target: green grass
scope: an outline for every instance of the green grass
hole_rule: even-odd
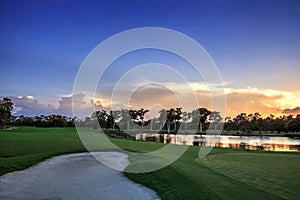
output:
[[[299,199],[300,193],[299,189],[300,183],[300,153],[294,153],[257,152],[249,151],[214,148],[211,153],[203,159],[197,158],[199,147],[191,147],[182,157],[171,165],[161,170],[155,172],[143,174],[126,174],[126,176],[135,181],[156,190],[163,199]]]
[[[203,159],[196,160],[201,164],[210,168],[217,172],[233,179],[244,183],[284,198],[293,199],[300,198],[300,193],[299,189],[300,185],[300,159],[299,154],[292,154],[253,152],[231,152],[233,153],[211,155]]]
[[[8,130],[0,130],[0,175],[13,171],[25,169],[46,159],[57,155],[69,153],[82,152],[87,151],[80,139],[75,128],[46,128],[24,127],[24,128]],[[148,142],[146,146],[144,142],[138,142],[127,140],[111,138],[114,144],[126,150],[144,152],[148,152],[160,148],[163,144],[150,145],[152,144]],[[104,144],[95,143],[99,140],[91,138],[94,137],[96,133],[87,129],[84,129],[91,142],[96,144],[90,144],[92,150],[99,151],[107,151],[112,149]]]
[[[300,195],[299,189],[300,183],[300,153],[291,153],[235,150],[229,149],[213,149],[209,155],[202,159],[197,158],[199,147],[191,147],[182,157],[169,166],[157,171],[149,173],[138,174],[124,173],[128,178],[154,189],[162,199],[299,199]],[[25,128],[6,131],[0,131],[0,175],[12,171],[23,169],[52,156],[65,153],[78,152],[86,151],[80,140],[74,128]],[[116,139],[110,139],[117,145],[126,150],[138,152],[148,152],[160,148],[164,145],[160,143],[145,142]],[[110,150],[106,147],[97,148],[95,144],[94,150]],[[93,135],[92,131],[87,131],[87,134]]]
[[[27,127],[8,131],[0,131],[0,175],[13,171],[20,170],[26,168],[53,156],[65,153],[78,152],[86,151],[85,149],[75,132],[75,128],[35,128]]]

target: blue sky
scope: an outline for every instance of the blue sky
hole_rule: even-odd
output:
[[[170,28],[183,33],[193,38],[205,48],[217,65],[230,94],[240,93],[241,99],[247,100],[249,94],[260,95],[270,93],[266,98],[258,99],[266,107],[259,107],[262,111],[268,107],[267,112],[286,109],[292,109],[300,105],[296,103],[300,98],[299,80],[300,68],[300,1],[252,0],[241,1],[243,0],[187,1],[160,1],[156,0],[148,1],[60,1],[10,1],[0,1],[0,44],[0,75],[0,96],[33,96],[36,102],[43,105],[52,104],[56,107],[60,106],[61,97],[72,93],[73,85],[76,74],[82,62],[91,50],[102,41],[115,34],[129,29],[149,26]],[[141,62],[151,60],[146,56],[135,55]],[[110,71],[116,74],[120,73],[119,67]],[[164,61],[165,56],[158,56],[158,60]],[[229,101],[234,102],[235,97],[231,100],[229,95]],[[274,97],[272,103],[268,97]],[[111,75],[107,75],[107,82]]]

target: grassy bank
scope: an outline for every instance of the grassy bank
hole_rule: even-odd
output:
[[[299,189],[300,183],[300,153],[284,153],[253,151],[248,151],[225,149],[213,149],[211,153],[203,159],[197,159],[199,147],[191,147],[184,155],[170,166],[154,172],[142,174],[124,174],[129,178],[156,190],[162,199],[298,199],[300,195]],[[78,152],[86,151],[79,139],[74,128],[23,128],[19,129],[6,131],[0,131],[0,174],[22,169],[37,163],[52,156],[65,153]],[[164,145],[159,143],[133,141],[118,139],[112,139],[113,142],[124,149],[139,152],[146,152],[156,150]],[[99,148],[99,150],[107,150],[104,148]]]

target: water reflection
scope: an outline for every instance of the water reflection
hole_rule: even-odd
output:
[[[222,136],[206,135],[201,136],[199,135],[172,135],[168,136],[167,134],[163,135],[159,134],[136,134],[136,140],[153,141],[167,143],[177,144],[181,145],[206,146],[210,146],[224,148],[233,148],[251,150],[281,151],[300,151],[300,139],[285,137],[251,136],[226,136],[220,135]]]

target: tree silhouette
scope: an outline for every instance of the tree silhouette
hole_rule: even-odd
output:
[[[209,116],[209,120],[211,125],[214,127],[214,131],[216,131],[218,126],[222,125],[221,123],[223,119],[220,114],[220,112],[214,111],[212,111]]]
[[[197,123],[197,128],[198,132],[202,133],[203,132],[203,128],[206,123],[207,123],[207,119],[208,117],[211,113],[211,111],[210,111],[206,108],[197,108],[199,109],[195,109],[192,111],[192,115],[193,121],[196,121]]]
[[[13,103],[12,103],[11,99],[7,98],[2,98],[4,99],[0,99],[0,120],[1,126],[4,130],[5,129],[5,125],[10,122],[12,115],[11,110],[12,112],[13,107]]]
[[[184,111],[183,113],[182,111],[182,120],[184,124],[184,129],[185,131],[187,127],[187,123],[191,118],[191,113],[189,112]]]

